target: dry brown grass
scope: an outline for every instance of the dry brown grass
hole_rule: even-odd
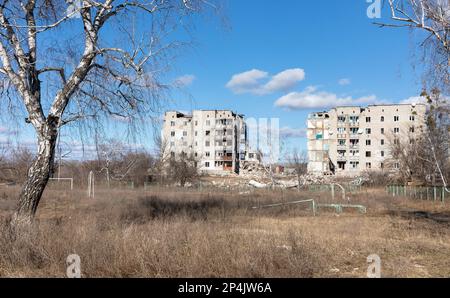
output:
[[[0,244],[0,276],[64,276],[66,271],[65,259],[72,253],[80,254],[82,275],[86,277],[265,277],[364,277],[367,269],[366,256],[376,253],[382,258],[382,276],[408,277],[450,276],[450,226],[448,222],[438,220],[450,215],[450,204],[387,197],[382,189],[374,189],[351,195],[352,203],[368,205],[368,214],[348,212],[338,215],[330,211],[313,216],[307,206],[294,206],[254,210],[250,207],[261,204],[311,198],[323,202],[330,201],[329,194],[291,191],[255,191],[249,194],[213,189],[196,190],[155,188],[145,192],[141,190],[98,190],[95,199],[87,199],[83,191],[68,192],[52,188],[45,193],[38,213],[36,225],[31,233],[18,235],[10,232],[7,219],[13,210],[18,188],[0,189],[0,217],[2,221]],[[438,214],[437,218],[430,216],[426,218],[422,214]]]

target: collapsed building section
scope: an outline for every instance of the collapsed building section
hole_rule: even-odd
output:
[[[247,154],[247,129],[244,120],[244,116],[240,115],[228,110],[194,110],[190,115],[174,111],[170,111],[165,113],[162,137],[165,143],[165,155],[174,158],[178,158],[186,155],[192,157],[196,164],[199,171],[212,174],[239,173],[242,164]]]

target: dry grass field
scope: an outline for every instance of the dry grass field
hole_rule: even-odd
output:
[[[339,214],[331,210],[322,210],[314,217],[309,205],[295,205],[254,210],[250,207],[261,204],[285,202],[302,199],[314,199],[318,202],[331,202],[330,193],[312,192],[255,190],[249,193],[243,193],[213,189],[195,190],[156,187],[146,190],[97,189],[95,199],[88,199],[84,190],[65,191],[50,187],[46,192],[41,203],[34,231],[18,236],[11,232],[7,221],[14,209],[19,188],[3,187],[0,191],[1,236],[0,241],[0,277],[64,277],[66,272],[66,259],[69,254],[78,254],[81,258],[81,269],[83,277],[365,277],[368,265],[366,259],[369,254],[378,254],[381,258],[381,273],[383,277],[450,277],[450,203],[423,201],[388,196],[383,189],[373,189],[350,195],[351,203],[367,205],[367,215],[349,211]]]

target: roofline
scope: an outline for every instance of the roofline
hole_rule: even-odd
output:
[[[364,106],[351,106],[353,105],[345,106],[337,106],[330,109],[341,108],[365,108],[369,107],[386,106],[406,106],[419,105],[426,106],[426,104],[422,103],[403,103],[399,104],[371,104]]]
[[[328,110],[320,111],[315,111],[308,114],[323,113],[328,113],[332,110],[339,108],[363,108],[374,107],[393,106],[411,106],[415,105],[416,106],[427,106],[427,104],[421,103],[404,103],[400,104],[370,104],[366,106],[356,106],[351,105],[345,106],[337,106],[333,107]]]
[[[243,114],[239,114],[230,109],[196,109],[191,111],[191,114],[186,114],[182,112],[175,110],[173,110],[165,111],[165,114],[171,112],[184,115],[187,116],[192,116],[194,111],[207,112],[230,112],[233,114],[231,115],[238,116],[243,118],[246,116]]]

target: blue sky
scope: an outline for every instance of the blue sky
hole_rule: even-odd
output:
[[[309,1],[289,0],[279,1],[237,0],[229,2],[227,15],[232,29],[228,31],[219,25],[213,26],[199,25],[196,32],[197,48],[179,60],[177,68],[181,75],[196,77],[187,88],[192,98],[178,93],[173,108],[184,110],[197,109],[232,109],[249,117],[280,117],[280,127],[290,128],[291,135],[301,135],[308,114],[313,110],[322,110],[328,108],[328,103],[334,104],[341,103],[357,104],[387,102],[399,102],[419,94],[421,89],[420,82],[412,66],[414,49],[410,32],[406,29],[380,28],[372,23],[377,20],[367,18],[366,12],[369,5],[365,0],[347,0]],[[274,74],[298,68],[304,72],[303,80],[298,70],[298,81],[281,90],[264,91],[264,84],[268,83]],[[262,77],[258,86],[251,85],[243,88],[226,88],[233,76],[252,70],[258,70],[243,76],[243,80],[252,77]],[[306,139],[300,137],[290,139],[291,146],[305,149]],[[290,98],[285,98],[283,104],[275,105],[278,99],[291,93]],[[312,101],[318,99],[316,104],[305,105],[300,102],[308,99]],[[388,12],[383,9],[383,13],[387,18]]]
[[[377,20],[367,18],[366,12],[369,5],[365,0],[326,0],[321,1],[289,0],[274,1],[264,0],[229,0],[225,13],[227,18],[226,25],[219,21],[202,18],[197,20],[194,34],[195,46],[185,50],[175,63],[173,71],[169,75],[171,81],[180,78],[187,84],[183,91],[172,92],[170,101],[165,108],[186,111],[194,109],[231,109],[248,117],[261,118],[278,117],[286,135],[290,135],[288,148],[306,149],[306,140],[303,136],[307,114],[315,110],[324,110],[335,104],[361,104],[385,102],[399,102],[418,95],[421,89],[419,77],[413,67],[414,42],[408,29],[380,28],[372,23]],[[147,136],[138,141],[148,148],[152,146],[151,137]],[[0,139],[8,137],[4,123],[0,128]],[[23,132],[20,137],[25,140],[32,140],[32,132]],[[389,12],[384,9],[381,14],[386,20]]]

